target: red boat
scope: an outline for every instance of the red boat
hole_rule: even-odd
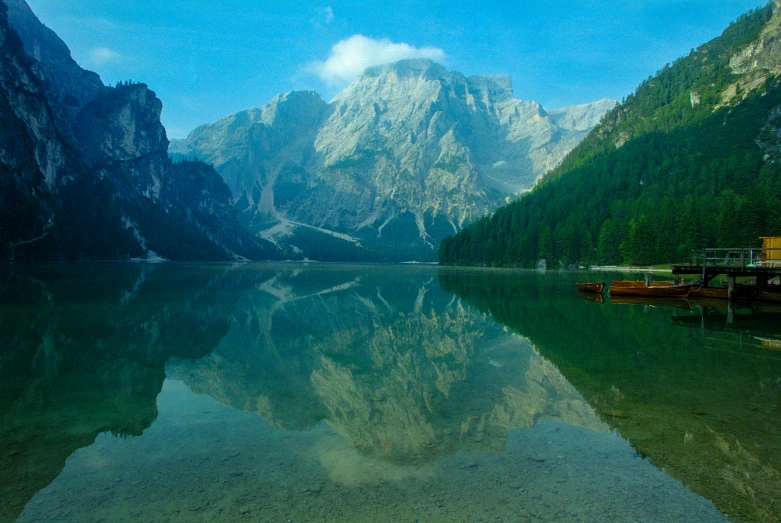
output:
[[[610,283],[611,288],[618,287],[645,287],[645,283],[643,281],[623,280],[614,280]]]
[[[673,285],[660,282],[647,288],[643,282],[611,282],[610,295],[635,296],[663,297],[686,298],[691,290],[692,284]]]
[[[583,283],[577,282],[576,284],[579,290],[583,292],[599,293],[600,295],[603,291],[604,287],[604,282],[594,283],[587,283],[589,282]]]

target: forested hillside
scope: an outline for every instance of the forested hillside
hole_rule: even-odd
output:
[[[561,263],[644,264],[687,260],[692,249],[709,246],[732,247],[762,244],[759,236],[781,234],[781,84],[777,75],[781,69],[781,13],[772,4],[741,16],[717,38],[664,68],[604,117],[599,126],[568,156],[561,166],[547,175],[531,192],[440,243],[440,263],[466,265],[529,266],[544,258],[549,265]]]

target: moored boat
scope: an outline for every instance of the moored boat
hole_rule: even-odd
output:
[[[633,285],[613,285],[611,282],[610,295],[638,296],[661,297],[667,297],[684,298],[688,296],[692,286],[691,284],[674,285],[670,284],[666,285],[653,285],[647,288],[642,282],[638,282],[642,285],[631,284]]]
[[[715,288],[707,287],[693,287],[689,295],[691,297],[703,298],[724,299],[728,299],[728,289],[724,288],[714,287]]]
[[[594,283],[588,282],[577,282],[576,284],[579,290],[583,292],[599,293],[600,294],[603,292],[604,286],[603,282]]]
[[[613,280],[610,284],[610,288],[619,287],[645,287],[645,283],[643,281],[623,280]]]

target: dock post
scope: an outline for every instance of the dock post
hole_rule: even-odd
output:
[[[730,325],[734,323],[734,311],[733,302],[729,299],[727,306],[727,318],[726,322],[729,326]]]
[[[736,280],[735,276],[730,275],[729,277],[728,275],[728,301],[732,301],[734,297],[735,287],[735,280]]]

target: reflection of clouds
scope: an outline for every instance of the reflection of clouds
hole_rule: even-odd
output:
[[[361,454],[355,449],[350,447],[343,439],[331,437],[312,448],[312,452],[321,463],[330,479],[344,486],[375,485],[390,481],[399,481],[414,478],[418,479],[433,478],[436,473],[432,464],[400,464],[394,463],[374,457]]]

